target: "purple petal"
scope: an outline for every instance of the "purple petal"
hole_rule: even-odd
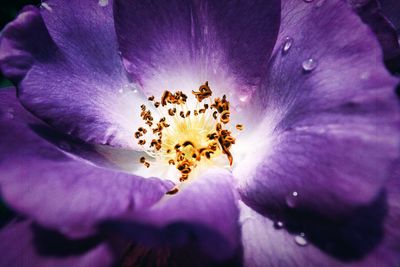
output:
[[[140,244],[152,247],[180,247],[188,245],[196,247],[213,258],[219,260],[224,260],[232,257],[239,248],[239,236],[238,213],[236,197],[232,189],[232,179],[227,172],[208,172],[187,184],[184,185],[176,195],[166,197],[148,210],[135,215],[133,222],[126,219],[118,222],[111,222],[108,226],[124,233]]]
[[[383,49],[384,54],[384,58],[387,66],[391,71],[396,72],[400,71],[400,48],[398,39],[398,35],[395,28],[391,24],[387,19],[383,16],[381,8],[376,0],[349,0],[349,1],[355,10],[360,16],[365,23],[369,25],[376,35]],[[396,2],[390,3],[390,9],[396,12],[400,12],[400,4],[397,0]]]
[[[279,28],[280,0],[266,1],[257,0],[245,1],[204,1],[184,0],[162,1],[138,1],[116,0],[114,14],[115,12],[116,28],[119,44],[126,67],[132,78],[142,86],[144,91],[149,94],[157,94],[168,88],[174,90],[179,89],[189,92],[208,80],[214,89],[224,92],[231,92],[235,90],[242,93],[248,93],[259,85],[261,75],[268,60]]]
[[[12,222],[0,231],[0,248],[3,254],[0,258],[0,266],[39,267],[66,266],[64,267],[74,266],[78,267],[101,266],[111,266],[114,260],[113,252],[105,242],[102,243],[95,238],[83,240],[76,240],[72,241],[65,238],[58,234],[41,229],[37,227],[29,221]]]
[[[52,144],[46,141],[32,131],[32,128],[46,127],[22,108],[11,90],[0,91],[0,132],[2,140],[0,147],[0,184],[2,196],[7,204],[12,208],[26,216],[31,217],[44,226],[57,229],[70,236],[76,236],[85,235],[94,231],[93,226],[101,220],[149,206],[160,199],[170,188],[172,184],[155,179],[144,179],[128,174],[96,167],[86,161],[62,152]]]
[[[398,154],[399,109],[394,90],[397,80],[389,76],[382,63],[380,48],[373,34],[343,1],[315,1],[311,3],[294,0],[286,0],[283,5],[283,19],[278,40],[265,81],[264,89],[258,93],[258,102],[265,107],[265,120],[259,123],[260,127],[251,146],[247,146],[247,155],[233,172],[239,177],[241,193],[247,204],[269,213],[271,216],[288,208],[311,210],[332,218],[350,213],[355,208],[370,202],[380,190],[385,180],[389,164]],[[292,41],[289,49],[287,44],[288,40]]]
[[[7,25],[3,31],[0,46],[0,68],[7,78],[12,79],[18,88],[18,96],[25,107],[37,116],[56,128],[62,131],[80,138],[91,143],[136,148],[135,142],[132,136],[140,106],[137,102],[140,97],[140,93],[135,93],[125,74],[118,52],[114,30],[111,4],[105,7],[98,5],[96,1],[69,1],[67,5],[63,0],[45,1],[41,10],[30,6],[25,8],[14,21]]]
[[[394,172],[385,187],[374,201],[365,206],[360,208],[347,220],[340,223],[316,217],[312,217],[308,214],[296,213],[288,214],[283,221],[273,221],[261,215],[242,203],[241,208],[242,234],[245,262],[247,266],[345,266],[396,266],[400,261],[400,232],[398,227],[400,218],[400,205],[399,201],[400,185],[399,177],[400,173],[399,162],[397,160]]]

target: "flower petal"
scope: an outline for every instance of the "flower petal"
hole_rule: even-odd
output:
[[[66,266],[86,267],[89,266],[111,266],[114,260],[113,252],[107,244],[98,238],[93,238],[82,240],[69,240],[59,234],[42,229],[36,226],[31,222],[27,220],[11,223],[0,231],[0,248],[3,254],[0,258],[0,266],[39,267]]]
[[[189,93],[208,80],[211,87],[221,92],[248,93],[259,85],[261,74],[268,60],[274,44],[279,26],[279,20],[280,0],[260,1],[262,0],[214,1],[177,0],[169,1],[137,1],[115,0],[115,11],[116,28],[119,44],[126,67],[132,78],[140,84],[145,92],[149,94],[158,94],[167,88],[173,90],[179,89]]]
[[[118,53],[113,24],[111,5],[104,7],[99,5],[94,1],[82,1],[74,0],[67,3],[58,0],[44,2],[41,10],[31,6],[26,7],[15,20],[6,26],[2,33],[0,44],[0,68],[7,78],[11,79],[18,86],[18,96],[25,107],[37,116],[59,130],[78,137],[85,141],[96,144],[109,144],[115,146],[138,148],[132,136],[135,130],[135,121],[139,120],[139,100],[142,94],[136,91],[129,82],[126,76]]]
[[[398,226],[400,219],[400,205],[399,201],[400,185],[400,164],[397,160],[394,172],[376,199],[367,205],[358,209],[346,221],[339,223],[335,221],[314,217],[304,213],[287,213],[285,219],[275,222],[254,211],[243,203],[240,204],[241,210],[242,232],[245,264],[250,266],[345,266],[396,266],[400,260],[400,232]]]
[[[373,34],[360,20],[343,1],[315,1],[309,4],[305,1],[288,0],[283,3],[283,18],[281,30],[274,52],[270,68],[266,76],[264,88],[258,95],[259,107],[264,106],[265,118],[260,127],[252,146],[248,146],[248,153],[233,174],[239,178],[241,193],[246,202],[254,208],[269,212],[271,216],[287,208],[307,209],[334,218],[351,213],[353,209],[370,202],[380,190],[385,180],[389,163],[398,156],[399,107],[394,91],[397,80],[389,76],[382,63],[380,48]],[[282,50],[287,36],[293,39],[290,49]],[[310,57],[316,65],[310,65]]]
[[[400,47],[398,39],[398,35],[394,27],[384,16],[379,4],[376,0],[348,0],[354,9],[360,16],[365,23],[369,25],[376,35],[383,49],[385,62],[387,67],[394,73],[400,73]],[[400,10],[400,4],[397,0],[396,2],[390,3],[390,9],[399,12]]]
[[[45,126],[22,108],[11,90],[0,91],[0,132],[2,140],[0,144],[0,186],[3,200],[12,208],[26,216],[31,217],[44,226],[57,229],[70,236],[81,236],[92,232],[94,227],[100,220],[149,206],[160,199],[172,185],[157,179],[145,179],[125,173],[118,172],[93,166],[86,161],[61,151],[56,147],[39,136],[31,129]]]
[[[189,245],[193,245],[208,255],[218,260],[225,260],[232,257],[239,248],[239,236],[238,213],[236,199],[231,185],[232,181],[228,173],[220,171],[212,171],[208,172],[185,185],[180,190],[176,195],[166,197],[146,211],[135,214],[134,218],[130,220],[125,219],[118,221],[110,222],[107,226],[118,231],[122,231],[125,235],[130,237],[139,244],[152,247],[162,247],[166,245],[173,248]]]

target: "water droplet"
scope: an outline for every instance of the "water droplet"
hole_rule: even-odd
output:
[[[306,238],[305,239],[305,234],[303,233],[298,234],[300,235],[296,235],[294,239],[296,244],[300,246],[304,246],[308,245],[308,242]]]
[[[309,3],[313,2],[315,0],[303,0],[304,2]]]
[[[291,48],[293,44],[293,38],[292,38],[288,36],[289,37],[286,37],[283,44],[282,51],[283,53],[287,53]]]
[[[274,228],[277,229],[282,229],[284,226],[283,222],[279,221],[275,221],[274,224]]]
[[[303,70],[307,72],[311,72],[312,71],[317,67],[317,62],[312,58],[310,58],[308,59],[304,61],[303,60],[302,66]]]
[[[99,0],[98,2],[99,6],[104,7],[108,5],[109,1],[107,0]]]
[[[49,11],[50,12],[52,12],[52,7],[48,4],[46,2],[42,2],[40,6],[40,7],[45,9]]]
[[[286,199],[286,203],[290,208],[294,208],[295,207],[297,203],[295,202],[297,202],[298,192],[295,191],[293,192],[288,196],[287,197]]]

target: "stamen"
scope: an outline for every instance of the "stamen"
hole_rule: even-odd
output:
[[[177,194],[176,193],[180,190],[176,187],[174,187],[174,188],[167,192],[166,194],[171,195]]]
[[[230,104],[225,95],[220,98],[211,99],[212,91],[207,81],[198,90],[192,92],[198,103],[195,109],[190,109],[187,105],[187,96],[181,91],[172,92],[168,90],[164,91],[159,102],[154,96],[148,97],[160,114],[165,114],[157,121],[155,121],[151,112],[145,105],[141,105],[141,113],[140,115],[146,126],[138,128],[134,135],[138,142],[151,157],[155,158],[155,162],[165,162],[165,164],[170,166],[174,165],[180,173],[179,181],[184,182],[192,175],[194,169],[204,163],[210,164],[213,159],[223,155],[227,157],[230,166],[233,164],[233,158],[230,149],[236,140],[232,135],[230,131],[224,128],[230,121]],[[146,168],[150,168],[150,163],[144,157],[140,157],[140,161]],[[176,193],[180,190],[176,187],[166,193],[171,195]],[[210,104],[204,103],[197,108],[202,101],[210,97]],[[243,130],[244,128],[242,124],[237,124],[235,129]],[[152,137],[146,138],[147,134]],[[146,140],[152,140],[147,143]]]

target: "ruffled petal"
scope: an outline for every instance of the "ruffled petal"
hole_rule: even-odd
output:
[[[114,9],[119,45],[126,68],[133,80],[140,84],[144,91],[149,94],[159,94],[167,88],[173,90],[182,90],[189,93],[208,80],[210,86],[218,92],[235,93],[239,97],[252,91],[259,85],[262,72],[265,68],[274,44],[279,26],[280,0],[263,1],[259,0],[243,1],[208,1],[184,0],[162,1],[138,1],[116,0]]]
[[[126,219],[126,218],[108,223],[106,227],[116,230],[133,239],[137,243],[149,247],[169,247],[173,248],[187,246],[194,247],[216,260],[225,260],[231,258],[240,249],[239,238],[238,211],[236,197],[232,188],[232,178],[226,171],[211,171],[183,186],[177,194],[165,197],[148,210],[135,214],[134,218]]]
[[[288,212],[283,220],[273,221],[254,211],[243,203],[240,204],[241,210],[242,234],[244,254],[244,259],[246,266],[357,266],[396,266],[400,261],[400,232],[398,226],[400,222],[400,204],[399,200],[400,188],[400,162],[397,161],[393,172],[385,187],[371,203],[358,209],[345,221],[340,223],[336,221],[328,220],[305,213],[299,212]],[[357,194],[356,188],[353,194]]]
[[[25,107],[37,116],[59,130],[77,137],[85,141],[96,144],[105,144],[122,147],[138,148],[132,137],[139,117],[141,95],[127,79],[118,53],[112,17],[112,4],[102,7],[95,1],[63,1],[55,0],[43,2],[41,10],[31,6],[26,7],[15,20],[6,26],[2,33],[0,44],[0,68],[6,77],[12,80],[18,86],[18,96]]]
[[[348,0],[354,9],[360,16],[365,23],[368,24],[377,36],[378,40],[382,47],[385,61],[386,65],[391,72],[396,73],[400,73],[400,47],[398,39],[398,35],[396,30],[392,24],[387,20],[383,13],[377,0]],[[397,16],[397,14],[400,10],[400,3],[397,1],[392,1],[392,3],[389,1],[383,1],[390,7],[389,9],[395,11]]]
[[[258,95],[259,106],[263,106],[264,118],[250,143],[242,150],[247,152],[234,171],[239,180],[241,193],[246,203],[273,216],[289,208],[310,210],[334,219],[349,214],[353,209],[370,202],[381,189],[387,176],[387,170],[390,162],[398,156],[399,107],[394,91],[397,80],[391,77],[384,68],[380,48],[373,34],[343,1],[314,1],[310,3],[304,1],[288,0],[283,2],[283,10],[281,30],[265,80],[265,85]]]
[[[150,206],[157,201],[171,188],[172,184],[155,179],[145,179],[125,173],[118,172],[97,167],[82,159],[62,151],[36,134],[32,129],[43,128],[51,135],[51,130],[41,123],[22,108],[12,91],[0,91],[0,132],[2,140],[0,144],[0,185],[2,197],[7,204],[18,212],[33,219],[43,225],[48,227],[57,229],[70,236],[81,236],[93,232],[95,225],[101,220]]]
[[[0,248],[3,254],[0,258],[0,267],[14,266],[25,267],[51,267],[55,266],[62,267],[77,266],[75,267],[104,266],[112,266],[114,260],[114,255],[108,244],[97,237],[72,241],[55,232],[48,231],[38,227],[29,221],[21,221],[11,223],[0,231]]]

